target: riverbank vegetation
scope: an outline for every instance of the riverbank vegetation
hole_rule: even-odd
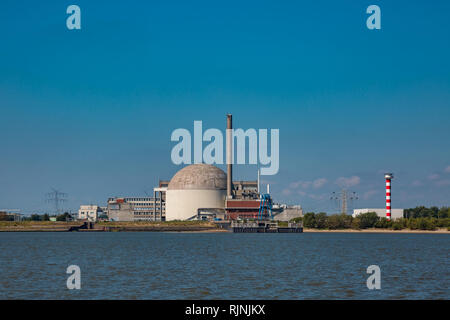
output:
[[[389,221],[384,217],[380,217],[374,212],[370,212],[361,214],[354,218],[350,215],[342,214],[327,215],[325,212],[316,213],[312,212],[306,213],[303,217],[292,220],[296,222],[302,221],[305,228],[334,230],[345,229],[366,229],[373,228],[397,230],[407,229],[414,230],[436,230],[440,228],[444,228],[450,231],[450,208],[446,207],[439,208],[435,207],[430,208],[420,207],[410,209],[406,209],[402,218]]]

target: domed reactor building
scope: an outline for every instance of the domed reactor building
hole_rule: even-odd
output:
[[[227,192],[227,177],[224,171],[212,165],[204,164],[194,164],[186,167],[177,172],[169,182],[166,193],[166,220],[186,220],[195,219],[201,209],[218,212],[223,211]]]

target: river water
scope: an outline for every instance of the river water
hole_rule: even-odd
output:
[[[204,233],[157,233],[143,232],[103,233],[49,233],[43,232],[25,233],[0,233],[0,299],[450,299],[449,261],[450,234],[388,234],[344,233],[260,234]],[[69,265],[78,265],[81,271],[81,290],[69,290],[66,285],[67,277],[66,270]],[[381,290],[369,290],[366,285],[367,269],[371,265],[378,265],[381,271]]]

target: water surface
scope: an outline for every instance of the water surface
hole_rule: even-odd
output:
[[[354,233],[253,234],[164,233],[134,232],[112,233],[0,233],[0,299],[450,299],[449,262],[450,234],[376,234]],[[66,286],[66,268],[73,264],[81,267],[81,290],[68,290]],[[378,265],[381,269],[381,290],[368,290],[366,286],[367,275],[366,270],[369,265]]]

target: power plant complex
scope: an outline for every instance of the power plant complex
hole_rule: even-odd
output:
[[[294,218],[302,216],[302,209],[300,205],[291,206],[274,204],[268,190],[266,194],[260,193],[259,178],[259,170],[257,181],[239,181],[233,180],[232,150],[232,114],[227,114],[227,143],[226,147],[227,173],[214,165],[199,163],[186,166],[177,172],[170,181],[161,180],[154,190],[153,197],[121,197],[109,198],[105,209],[97,206],[81,206],[78,216],[88,220],[95,220],[94,208],[97,214],[105,213],[109,221],[162,221],[185,220],[212,220],[216,221],[231,220],[246,220],[250,219],[288,221]]]
[[[106,208],[95,205],[81,205],[77,215],[80,220],[95,221],[101,216],[110,221],[163,221],[186,220],[233,221],[242,221],[251,220],[268,221],[272,220],[283,221],[289,221],[303,215],[302,207],[298,205],[290,206],[283,204],[275,204],[270,194],[269,185],[267,185],[267,193],[261,193],[258,169],[257,180],[251,181],[233,180],[233,172],[232,115],[228,113],[226,124],[226,148],[227,172],[213,165],[201,163],[188,165],[181,169],[169,180],[160,180],[158,186],[153,189],[153,196],[139,197],[109,197]],[[403,209],[391,209],[391,181],[393,177],[393,173],[385,173],[385,179],[386,205],[385,209],[353,209],[353,216],[369,212],[376,212],[378,216],[385,217],[389,220],[403,217]],[[345,214],[346,209],[342,209]]]

